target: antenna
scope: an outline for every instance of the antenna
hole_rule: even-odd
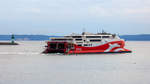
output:
[[[100,33],[101,28],[99,28],[98,32]]]
[[[86,32],[86,30],[87,29],[83,28],[83,32]]]
[[[102,33],[104,33],[104,30],[102,28]]]
[[[84,27],[83,30],[82,35],[84,35],[86,30]]]

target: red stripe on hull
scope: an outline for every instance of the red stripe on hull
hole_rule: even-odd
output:
[[[75,50],[71,50],[66,54],[77,54],[90,53],[102,53],[107,52],[105,53],[110,52],[116,52],[115,50],[120,48],[123,50],[116,51],[119,52],[131,52],[131,51],[124,48],[125,44],[124,41],[112,41],[114,42],[110,42],[99,46],[93,47],[87,47],[79,46],[75,45]],[[110,45],[114,45],[117,44],[116,46],[118,47],[113,46],[115,47],[111,47],[113,48],[111,49],[107,51],[107,49],[111,48],[110,47]]]

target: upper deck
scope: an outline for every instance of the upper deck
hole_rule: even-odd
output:
[[[94,34],[86,32],[81,33],[83,34],[78,34],[72,33],[74,34],[69,35],[59,38],[51,38],[51,41],[68,42],[76,44],[80,46],[94,46],[104,43],[105,41],[120,40],[120,39],[117,35],[108,33],[100,33]]]

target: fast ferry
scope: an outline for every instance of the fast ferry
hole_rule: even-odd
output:
[[[73,34],[62,37],[56,38],[51,38],[50,41],[47,42],[46,51],[45,49],[44,53],[55,53],[72,54],[86,54],[103,53],[131,53],[131,50],[129,50],[125,48],[124,49],[125,43],[125,41],[124,40],[119,38],[120,37],[115,34],[107,33],[105,32],[93,34],[93,33],[84,32],[81,34],[77,34],[73,33]]]

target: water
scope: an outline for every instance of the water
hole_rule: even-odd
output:
[[[133,53],[121,54],[93,54],[87,55],[89,54],[83,55],[64,55],[52,54],[46,55],[40,53],[44,50],[45,42],[35,41],[27,41],[23,42],[19,42],[20,45],[16,46],[0,46],[0,84],[150,84],[150,79],[149,81],[150,73],[150,42],[127,42],[126,48],[133,50]]]

